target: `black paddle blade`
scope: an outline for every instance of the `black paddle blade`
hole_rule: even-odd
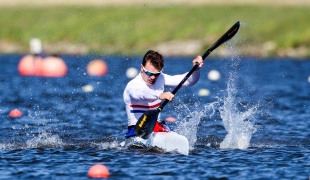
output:
[[[150,110],[143,114],[139,119],[135,126],[135,127],[134,131],[137,136],[139,136],[144,139],[148,139],[149,137],[152,133],[155,125],[158,118],[159,112],[161,112],[157,109],[155,110]]]
[[[239,21],[237,22],[217,41],[206,51],[202,57],[204,59],[215,49],[222,44],[229,40],[233,37],[235,36],[235,35],[238,31],[240,26],[240,22]]]

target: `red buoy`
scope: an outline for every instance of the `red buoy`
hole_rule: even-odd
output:
[[[22,112],[21,111],[17,109],[14,109],[10,111],[9,116],[14,118],[19,117],[23,116],[22,115]]]
[[[92,61],[87,65],[87,73],[92,76],[102,76],[106,75],[106,74],[108,71],[108,67],[105,61],[98,59],[96,59]]]
[[[18,71],[21,76],[40,76],[42,73],[42,59],[40,56],[34,55],[25,55],[19,62],[18,67]]]
[[[42,70],[42,76],[47,77],[62,77],[66,75],[67,73],[67,66],[66,64],[61,58],[53,56],[50,56],[43,59]]]
[[[165,120],[165,121],[170,122],[175,122],[176,120],[176,118],[169,116],[171,117],[167,117]]]
[[[109,171],[107,167],[101,164],[96,164],[94,165],[89,169],[88,173],[88,177],[95,178],[109,178]]]

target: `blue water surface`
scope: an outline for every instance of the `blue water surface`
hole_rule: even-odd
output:
[[[142,57],[110,56],[90,56],[70,55],[60,56],[68,65],[68,75],[61,78],[27,77],[18,75],[17,64],[23,55],[4,55],[0,56],[0,172],[0,179],[88,179],[87,172],[91,166],[98,163],[106,165],[110,171],[110,179],[309,179],[310,169],[310,61],[289,59],[262,59],[233,57],[225,58],[208,57],[201,71],[201,77],[198,83],[192,87],[180,89],[176,95],[174,102],[168,104],[163,111],[162,117],[174,116],[179,122],[169,124],[177,130],[180,122],[188,122],[188,128],[182,130],[193,144],[189,156],[172,153],[161,153],[149,151],[125,149],[120,146],[127,129],[127,122],[125,108],[122,96],[124,88],[130,79],[126,77],[126,71],[130,66],[139,69]],[[170,74],[184,73],[190,70],[192,57],[166,57],[164,72]],[[103,58],[108,64],[108,74],[102,77],[92,77],[87,74],[86,65],[95,58]],[[208,73],[212,69],[220,72],[221,78],[216,81],[208,80]],[[22,110],[23,116],[19,118],[9,118],[8,113],[15,108]],[[249,145],[243,148],[235,144],[246,143],[241,133],[248,134]],[[226,143],[227,147],[222,148],[229,131],[235,142]],[[198,92],[202,89],[209,89],[209,96],[199,96]],[[94,86],[94,92],[83,92],[84,85]],[[228,125],[224,125],[223,114],[231,115]],[[190,126],[195,122],[196,126]]]

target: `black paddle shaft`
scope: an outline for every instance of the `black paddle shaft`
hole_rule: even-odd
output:
[[[240,26],[240,22],[238,21],[217,41],[203,54],[202,58],[203,60],[215,49],[219,46],[233,37],[237,32]],[[196,69],[199,65],[198,61],[194,67],[190,70],[178,85],[171,93],[175,95],[177,92]],[[158,108],[158,109],[160,112],[169,101],[166,99]]]

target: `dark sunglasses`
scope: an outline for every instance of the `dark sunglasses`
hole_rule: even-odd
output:
[[[142,66],[144,72],[147,76],[151,76],[155,75],[153,76],[158,77],[161,73],[161,71],[156,73],[151,72],[147,70]]]

